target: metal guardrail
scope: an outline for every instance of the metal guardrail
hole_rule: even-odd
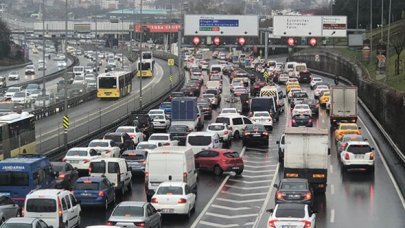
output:
[[[178,90],[182,87],[185,81],[185,77],[183,73],[179,73],[179,77],[175,77],[176,80],[173,82],[172,86],[169,86],[168,83],[161,83],[153,85],[149,88],[145,88],[143,100],[144,102],[142,109],[138,109],[135,111],[141,111],[150,109],[157,106],[168,97],[171,92]],[[68,142],[68,148],[79,146],[87,146],[88,142],[93,139],[101,137],[107,132],[111,131],[118,126],[122,125],[126,123],[128,118],[131,113],[120,116],[115,121],[86,134],[81,137]],[[62,146],[48,151],[44,154],[53,160],[59,160],[64,154],[65,150]],[[157,58],[167,60],[169,57],[169,53],[159,52],[154,52],[154,56]],[[161,93],[156,93],[156,91],[164,91]],[[136,98],[137,95],[130,95]],[[182,72],[180,68],[178,72]],[[175,63],[178,66],[177,60]],[[129,102],[130,100],[126,101]]]
[[[14,70],[15,69],[24,67],[28,65],[32,64],[32,61],[28,61],[28,62],[21,64],[9,66],[0,67],[0,73],[2,73],[6,71]]]

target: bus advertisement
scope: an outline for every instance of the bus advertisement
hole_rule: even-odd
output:
[[[123,97],[129,94],[132,90],[132,86],[133,72],[125,71],[111,71],[113,72],[104,73],[100,74],[97,78],[97,97],[102,99],[109,98],[118,98]]]

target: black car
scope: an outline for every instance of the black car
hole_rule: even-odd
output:
[[[154,131],[153,124],[151,119],[147,113],[136,112],[132,112],[128,120],[128,125],[131,126],[136,126],[145,136],[145,140],[148,140],[149,136],[154,133]]]
[[[302,104],[304,102],[305,98],[293,98],[291,101],[290,105],[291,109],[294,109],[295,105],[300,104]]]
[[[127,150],[122,153],[122,159],[123,157],[126,161],[128,165],[131,169],[132,173],[135,173],[144,174],[145,171],[146,161],[148,153],[146,150],[143,150],[140,149],[136,150]]]
[[[312,116],[318,116],[319,114],[319,101],[314,99],[304,99],[303,104],[308,104],[312,112]]]
[[[303,71],[299,73],[298,79],[299,83],[310,83],[311,79],[311,73],[308,71]]]
[[[215,95],[216,99],[218,100],[218,104],[222,103],[221,102],[221,91],[219,91],[215,89],[208,89],[203,93],[207,94],[211,94]]]
[[[312,127],[313,125],[312,117],[309,115],[303,114],[299,114],[301,115],[294,115],[292,118],[292,124],[291,122],[292,127],[299,127],[301,126]]]
[[[250,95],[248,94],[241,94],[239,95],[241,102],[242,112],[248,112],[250,109]]]
[[[79,173],[77,169],[72,166],[71,164],[64,162],[51,162],[52,167],[56,179],[56,183],[55,188],[60,189],[64,189],[71,190],[76,181],[79,177]]]
[[[257,145],[263,145],[267,147],[269,142],[269,134],[266,129],[264,125],[258,124],[248,124],[244,129],[243,138],[242,138],[244,147],[246,145],[254,146]]]
[[[197,96],[197,93],[199,96],[199,92],[197,92],[197,89],[192,85],[185,85],[180,91],[184,93],[185,96],[193,97]]]
[[[116,68],[112,65],[107,65],[105,68],[105,72],[108,72],[116,70],[114,69]]]
[[[121,153],[122,152],[126,150],[133,149],[135,148],[135,145],[132,139],[127,133],[123,132],[109,132],[104,135],[103,139],[109,139],[113,140],[116,145],[121,149]]]
[[[312,205],[313,193],[307,179],[299,178],[286,178],[281,180],[279,184],[274,184],[274,187],[278,189],[275,195],[275,204],[286,203],[302,203]]]
[[[208,100],[208,103],[207,101],[203,101],[199,100],[198,103],[197,103],[201,111],[204,115],[205,118],[203,119],[208,119],[208,120],[212,119],[212,115],[213,111],[212,110],[211,104]]]
[[[184,97],[185,96],[183,92],[172,92],[169,96],[169,100],[170,102],[173,98],[178,97]]]
[[[181,145],[185,145],[187,136],[189,134],[190,130],[187,125],[172,125],[174,126],[170,126],[170,129],[169,127],[168,132],[173,140],[178,140],[178,144]]]

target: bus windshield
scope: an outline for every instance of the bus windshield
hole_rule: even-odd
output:
[[[142,63],[142,70],[150,70],[151,68],[151,64],[149,63],[143,62],[145,63]],[[141,70],[141,65],[139,62],[138,65],[138,70]]]
[[[99,77],[99,88],[117,88],[117,82],[116,78],[112,77]]]

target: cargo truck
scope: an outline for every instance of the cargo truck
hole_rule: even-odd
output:
[[[312,128],[305,128],[287,127],[285,133],[284,167],[284,178],[306,178],[314,190],[315,191],[323,193],[326,191],[328,166],[329,146],[329,140],[328,129]]]
[[[191,130],[201,130],[204,125],[204,117],[201,113],[197,103],[197,97],[176,97],[171,101],[172,107],[171,125],[186,125]]]
[[[355,86],[332,86],[330,90],[330,100],[331,98],[330,107],[330,118],[331,128],[335,128],[339,123],[344,122],[357,123],[357,118],[358,110],[357,112],[358,98],[358,88]]]

